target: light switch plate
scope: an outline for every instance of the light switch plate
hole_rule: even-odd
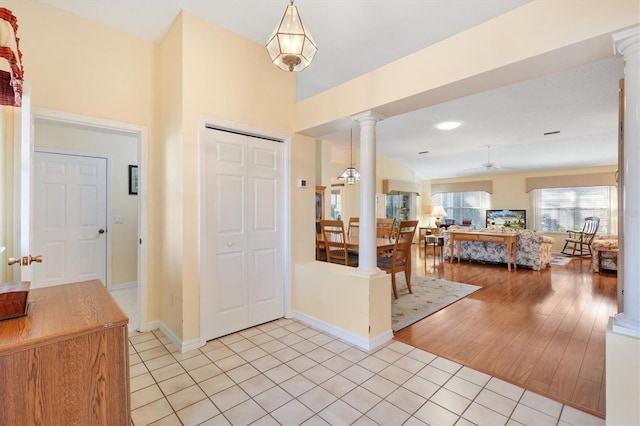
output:
[[[117,224],[124,224],[124,216],[114,216],[114,223]]]

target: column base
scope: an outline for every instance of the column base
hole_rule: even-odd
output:
[[[636,319],[631,318],[627,316],[623,313],[619,313],[613,317],[612,331],[630,336],[636,337],[640,337],[640,321]]]

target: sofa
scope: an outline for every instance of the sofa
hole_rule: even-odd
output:
[[[600,260],[601,255],[600,250],[604,248],[607,249],[618,249],[618,239],[594,239],[591,244],[592,256],[592,271],[600,274],[600,265],[603,270],[613,271],[617,271],[617,264],[618,252],[608,252],[603,257],[601,263]]]
[[[507,229],[503,228],[495,229],[482,228],[472,230],[475,232],[512,232],[517,234],[516,255],[516,264],[521,267],[526,267],[536,270],[545,269],[550,263],[552,255],[552,247],[555,241],[552,237],[544,236],[536,234],[535,231],[526,229]],[[487,242],[473,241],[458,241],[456,244],[456,250],[455,257],[457,257],[457,244],[461,244],[460,251],[460,259],[481,262],[506,263],[506,246],[502,244]],[[455,226],[451,226],[448,231],[444,233],[444,255],[445,259],[451,259],[450,247],[449,232],[454,230],[469,231],[469,227]]]

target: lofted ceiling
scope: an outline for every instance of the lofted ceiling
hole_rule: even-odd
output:
[[[612,58],[389,118],[379,123],[377,133],[377,154],[402,163],[424,179],[466,176],[511,172],[612,165],[617,163],[617,142],[618,80],[624,75],[622,58]],[[296,0],[296,4],[320,51],[309,68],[296,75],[298,100],[302,100],[370,71],[525,4],[528,0]],[[261,44],[266,42],[289,1],[282,0],[39,0],[43,2],[151,41],[159,41],[182,8]],[[349,143],[349,132],[345,131],[321,137],[344,149]],[[462,122],[456,130],[444,131],[433,128],[436,123],[453,120]],[[358,134],[354,127],[354,145],[357,149]],[[499,167],[486,168],[482,165],[489,162]],[[560,132],[544,136],[548,132]]]

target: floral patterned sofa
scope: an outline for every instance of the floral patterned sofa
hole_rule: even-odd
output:
[[[538,235],[532,230],[525,229],[511,230],[497,230],[483,228],[474,230],[478,232],[513,232],[517,233],[516,259],[516,265],[521,266],[528,267],[534,270],[538,270],[546,268],[550,263],[552,255],[552,247],[555,241],[553,237]],[[461,244],[460,254],[461,260],[470,260],[484,262],[506,263],[506,247],[502,244],[488,242],[468,241],[459,241],[455,244]],[[444,255],[445,259],[450,259],[450,249],[449,232],[444,232]],[[458,230],[469,231],[469,227],[451,226],[448,231]]]
[[[618,249],[618,239],[594,239],[591,244],[592,254],[592,271],[598,273],[600,272],[599,268],[600,262],[600,256],[599,249],[603,248],[612,249]],[[614,255],[610,255],[603,257],[602,262],[602,268],[606,270],[617,271],[617,253]]]

